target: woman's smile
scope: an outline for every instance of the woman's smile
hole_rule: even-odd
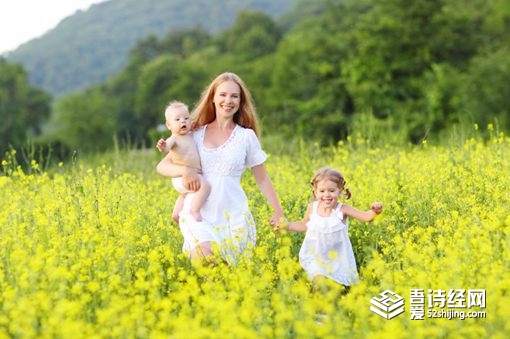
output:
[[[236,113],[239,109],[240,104],[241,100],[241,91],[239,86],[236,82],[232,81],[225,81],[218,86],[215,93],[214,97],[214,101],[217,114],[222,112],[229,115]]]

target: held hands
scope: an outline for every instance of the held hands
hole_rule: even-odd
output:
[[[380,202],[375,202],[371,205],[371,209],[376,215],[381,213],[383,209],[383,204]]]
[[[280,225],[280,220],[284,217],[276,214],[274,214],[269,220],[270,225],[274,228],[278,227],[279,223]]]
[[[269,221],[270,224],[276,232],[278,232],[282,230],[287,230],[288,228],[289,223],[286,218],[282,215],[283,216],[279,216],[275,214]]]

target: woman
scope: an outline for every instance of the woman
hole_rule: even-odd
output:
[[[258,140],[259,132],[257,116],[251,95],[241,78],[235,74],[227,72],[216,77],[203,93],[201,99],[192,114],[195,143],[199,151],[204,179],[211,184],[211,192],[201,211],[203,222],[197,222],[189,213],[191,201],[194,193],[188,194],[184,202],[184,207],[179,216],[179,225],[184,238],[183,251],[189,253],[192,260],[213,256],[213,247],[218,246],[220,253],[227,262],[233,264],[244,251],[253,247],[256,241],[256,229],[246,195],[241,186],[241,176],[246,168],[251,168],[260,190],[274,210],[274,214],[269,223],[275,226],[284,214],[273,185],[266,171],[264,163],[267,158]],[[185,187],[192,191],[198,190],[200,184],[199,173],[194,169],[172,163],[170,159],[165,158],[157,166],[158,173],[171,177],[182,176]]]

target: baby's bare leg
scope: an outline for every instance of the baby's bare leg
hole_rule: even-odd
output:
[[[186,193],[179,195],[178,199],[176,200],[172,214],[172,218],[178,225],[179,221],[179,214],[182,209],[183,209],[184,203],[184,199],[186,195]]]
[[[207,181],[206,182],[201,175],[200,180],[200,188],[193,197],[190,208],[190,213],[196,221],[202,221],[202,217],[200,213],[201,208],[205,202],[210,192],[211,187]]]

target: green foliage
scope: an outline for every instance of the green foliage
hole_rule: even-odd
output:
[[[139,126],[141,130],[146,130],[155,124],[158,119],[161,120],[160,112],[162,107],[168,102],[170,97],[167,92],[172,88],[172,84],[177,80],[176,71],[180,59],[172,55],[163,55],[151,61],[142,67],[138,80],[135,104],[135,118],[144,125]]]
[[[349,117],[353,112],[352,99],[346,88],[342,73],[340,60],[347,54],[338,38],[338,32],[342,25],[342,13],[335,8],[327,8],[321,16],[305,20],[286,36],[279,45],[275,58],[272,75],[272,86],[267,90],[274,95],[267,95],[272,107],[278,112],[276,119],[279,123],[271,125],[277,129],[284,128],[283,132],[292,136],[297,130],[298,134],[312,139],[322,141],[337,140],[345,136]],[[292,125],[285,125],[292,121]]]
[[[474,124],[482,126],[493,123],[503,131],[510,130],[509,107],[510,91],[507,80],[509,76],[510,6],[503,0],[489,1],[448,0],[434,1],[419,0],[411,3],[403,0],[324,0],[312,2],[295,0],[293,9],[278,21],[265,10],[258,12],[251,7],[243,7],[230,29],[215,34],[204,24],[173,30],[162,37],[155,34],[146,36],[132,47],[126,68],[106,81],[73,96],[84,105],[92,98],[96,111],[108,112],[107,130],[118,138],[120,144],[153,145],[157,125],[162,122],[162,112],[167,102],[174,99],[183,100],[192,108],[199,98],[201,92],[213,77],[224,71],[235,71],[243,78],[254,96],[262,124],[264,136],[276,143],[296,144],[301,138],[323,145],[335,144],[354,135],[376,142],[386,139],[390,143],[419,143],[425,140],[448,140],[448,133],[467,134]],[[47,140],[65,147],[77,147],[82,143],[70,142],[59,126],[51,126],[65,117],[81,116],[82,105],[56,103],[60,110],[47,128]],[[178,8],[182,12],[195,13],[199,2],[191,2]],[[208,15],[212,18],[229,16],[216,5]],[[86,134],[93,135],[97,127],[90,126]],[[109,141],[103,142],[98,150],[108,146]],[[252,5],[265,2],[253,0]],[[200,24],[211,21],[201,19]]]
[[[510,76],[510,49],[508,44],[499,48],[493,52],[485,54],[477,55],[472,61],[463,86],[464,102],[463,110],[468,114],[473,115],[473,120],[482,125],[487,125],[494,116],[498,117],[502,126],[510,127],[510,84],[508,80]]]
[[[56,140],[69,150],[77,151],[92,152],[102,151],[111,148],[113,144],[113,140],[116,134],[116,121],[113,109],[111,107],[111,101],[98,90],[88,90],[85,95],[70,95],[59,101],[55,108],[55,113],[47,127],[48,129],[47,134]]]
[[[356,108],[372,108],[377,116],[385,116],[395,110],[395,103],[404,103],[403,108],[412,108],[413,104],[422,96],[420,82],[414,80],[421,77],[435,63],[450,63],[461,69],[465,68],[471,57],[475,54],[478,41],[477,26],[473,24],[478,20],[478,16],[468,16],[468,10],[474,7],[471,1],[462,1],[466,6],[461,10],[454,1],[446,1],[432,2],[424,0],[411,3],[399,0],[385,1],[347,1],[346,12],[356,11],[347,20],[351,27],[344,38],[349,50],[349,56],[345,63],[345,75],[349,84],[349,89],[356,99]]]
[[[188,57],[198,50],[202,49],[209,44],[211,37],[205,30],[199,27],[196,27],[191,29],[182,29],[173,31],[162,38],[160,43],[158,45],[162,53],[170,53],[178,55],[184,58]]]
[[[507,61],[498,59],[506,54],[498,51],[508,43],[508,7],[499,2],[457,0],[408,2],[400,0],[377,1],[373,0],[354,1],[324,1],[324,10],[314,17],[302,20],[282,39],[275,57],[272,93],[279,93],[273,97],[271,106],[278,110],[284,133],[290,136],[297,130],[298,134],[327,142],[345,138],[346,131],[353,132],[353,126],[363,129],[355,115],[368,113],[392,130],[406,132],[406,139],[415,142],[437,135],[454,123],[469,126],[478,121],[483,124],[497,116],[507,116],[504,102],[494,93],[502,93],[501,98],[508,97],[506,87],[500,82],[505,76]],[[485,98],[480,100],[476,92],[484,93]],[[485,118],[480,116],[480,109],[484,110]],[[479,60],[493,60],[482,64]],[[487,80],[487,76],[494,77],[494,81]],[[498,103],[498,108],[488,103]]]
[[[137,131],[141,133],[146,131],[160,123],[164,123],[164,118],[163,113],[165,108],[169,101],[178,100],[185,102],[191,107],[196,98],[195,94],[200,92],[201,88],[201,84],[205,81],[203,78],[203,68],[190,62],[183,61],[181,58],[171,54],[164,54],[144,65],[140,71],[136,94],[134,115],[137,122]],[[142,140],[147,136],[144,134],[134,135],[138,140]]]
[[[248,61],[270,53],[274,51],[282,35],[281,30],[270,16],[261,12],[249,11],[243,11],[238,14],[237,19],[232,28],[226,31],[223,37],[225,52],[235,54],[243,61]]]
[[[15,148],[20,147],[26,143],[27,139],[37,137],[41,131],[41,124],[49,117],[50,111],[50,95],[29,83],[26,72],[22,65],[18,64],[10,64],[5,59],[0,57],[0,155],[7,151],[9,145]]]

